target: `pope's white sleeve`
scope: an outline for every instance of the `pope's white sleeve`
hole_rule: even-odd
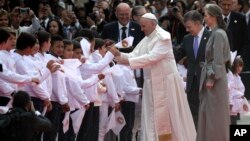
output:
[[[165,39],[166,40],[161,40],[156,43],[156,45],[154,45],[153,49],[147,53],[144,54],[139,56],[133,57],[128,58],[129,62],[130,65],[132,69],[135,69],[142,68],[149,65],[156,63],[165,58],[169,58],[169,59],[173,60],[174,58],[172,51],[172,45],[171,40]]]

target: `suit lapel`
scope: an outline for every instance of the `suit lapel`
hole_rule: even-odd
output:
[[[208,29],[204,29],[204,30],[200,43],[198,51],[196,60],[199,60],[199,58],[202,57],[200,56],[205,54],[203,53],[205,49],[207,41],[209,37],[209,31],[206,30]]]
[[[111,34],[115,37],[113,38],[117,40],[114,41],[118,42],[120,37],[120,33],[118,23],[118,21],[117,21],[114,28],[114,32],[112,33]],[[113,33],[118,33],[116,34]]]
[[[132,21],[131,23],[130,21],[129,26],[128,36],[133,36],[134,37],[135,30],[135,26],[134,28]]]

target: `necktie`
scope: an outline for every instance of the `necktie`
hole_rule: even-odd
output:
[[[198,49],[199,49],[199,45],[198,40],[199,36],[195,36],[194,39],[194,47],[193,47],[195,58],[197,57]]]
[[[127,37],[126,35],[126,31],[127,27],[122,27],[122,40]]]
[[[45,21],[42,21],[41,24],[41,26],[45,28]]]
[[[228,21],[228,18],[226,17],[224,17],[224,21],[227,25]]]

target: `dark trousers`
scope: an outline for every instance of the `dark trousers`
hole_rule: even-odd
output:
[[[69,120],[69,129],[68,131],[64,133],[63,130],[63,124],[62,122],[65,116],[65,113],[62,113],[61,118],[59,130],[58,141],[75,141],[76,135],[75,135],[72,123],[72,120],[70,116]],[[75,111],[71,112],[72,113]]]
[[[35,97],[31,97],[31,99],[33,103],[35,109],[41,113],[43,112],[44,106],[44,101],[40,99]]]
[[[57,134],[59,131],[60,122],[61,122],[62,106],[57,102],[53,102],[52,100],[51,104],[52,102],[52,110],[47,113],[46,116],[51,122],[53,126],[53,130],[50,132],[48,132],[44,133],[43,140],[44,141],[55,141],[56,139]]]
[[[187,98],[191,112],[193,119],[196,129],[197,129],[198,122],[199,104],[199,82],[196,76],[195,76],[193,80],[192,87],[191,85],[191,89],[187,94]]]
[[[126,124],[123,128],[120,133],[120,141],[132,141],[132,130],[134,125],[135,113],[135,103],[133,103],[135,102],[125,101],[121,103],[121,111],[124,116],[126,123]]]
[[[77,136],[77,141],[98,141],[99,125],[99,107],[94,107],[94,104],[92,103],[91,102],[90,107],[86,112],[85,114],[81,125]]]
[[[0,106],[6,106],[10,100],[10,98],[6,97],[2,97],[1,95],[0,100]]]

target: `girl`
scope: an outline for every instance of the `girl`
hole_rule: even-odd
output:
[[[236,124],[237,122],[237,114],[240,113],[238,114],[244,113],[249,111],[250,107],[248,102],[244,96],[245,91],[245,87],[243,83],[239,74],[241,73],[244,65],[243,66],[243,62],[242,58],[238,57],[237,56],[233,63],[231,71],[227,74],[228,80],[229,97],[230,107],[230,112],[231,124]]]
[[[52,20],[48,21],[48,26],[47,24],[46,31],[48,32],[52,35],[59,35],[63,37],[64,37],[63,31],[63,27],[60,21],[56,19],[50,19]]]

